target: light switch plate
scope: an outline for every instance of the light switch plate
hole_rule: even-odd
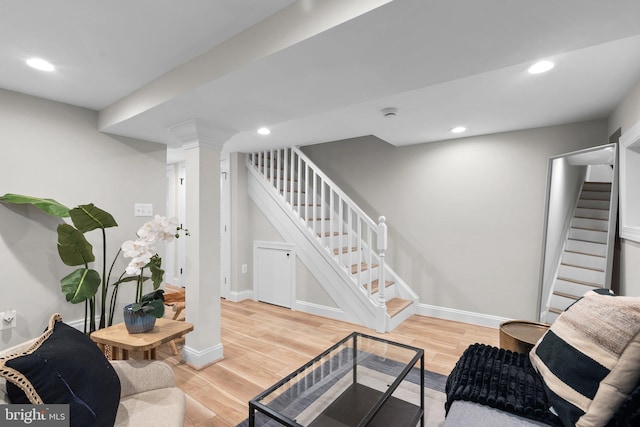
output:
[[[149,217],[153,216],[153,205],[149,203],[135,203],[134,206],[134,216],[139,217]]]

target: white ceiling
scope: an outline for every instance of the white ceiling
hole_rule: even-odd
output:
[[[636,0],[393,0],[112,0],[104,2],[81,0],[0,0],[0,87],[100,111],[99,129],[103,131],[178,146],[189,128],[201,138],[225,145],[225,151],[242,151],[288,145],[305,145],[372,134],[396,146],[450,139],[449,129],[457,125],[468,126],[468,136],[605,118],[640,79],[640,3]],[[44,57],[58,68],[51,74],[26,68],[23,61],[30,56]],[[537,59],[552,59],[557,65],[550,73],[532,76],[525,71]],[[385,118],[380,111],[387,106],[399,109],[396,118]],[[273,132],[267,137],[255,134],[259,126],[270,126]]]

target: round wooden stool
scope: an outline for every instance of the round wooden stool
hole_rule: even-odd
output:
[[[500,328],[500,347],[509,350],[520,353],[528,353],[537,342],[546,332],[551,325],[523,320],[512,320],[501,323]]]

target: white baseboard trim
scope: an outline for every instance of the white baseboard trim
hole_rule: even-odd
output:
[[[489,327],[498,328],[501,323],[511,319],[495,316],[449,308],[418,303],[417,306],[417,314],[437,318],[456,321]]]
[[[227,300],[233,302],[238,302],[249,299],[253,299],[253,290],[247,290],[238,292],[234,291],[230,291]]]
[[[479,313],[464,311],[456,309],[417,303],[416,315],[425,316],[455,321],[489,327],[496,328],[503,322],[511,319]],[[345,312],[340,309],[297,300],[295,306],[295,310],[326,317],[337,320],[354,323]]]
[[[338,308],[331,307],[298,300],[296,300],[294,310],[300,311],[329,318],[346,322],[353,323],[353,319],[349,318],[349,316],[342,310]]]
[[[203,368],[223,358],[223,344],[220,343],[216,345],[200,351],[192,348],[185,345],[182,349],[182,360],[189,365],[197,369]]]
[[[85,321],[85,319],[83,318],[66,322],[63,317],[63,322],[68,325],[82,332],[84,331]],[[95,320],[96,328],[97,326],[98,328],[100,319],[99,316],[96,316]],[[87,329],[89,328],[89,324],[87,322]]]

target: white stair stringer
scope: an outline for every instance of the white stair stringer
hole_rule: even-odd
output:
[[[343,319],[364,325],[380,332],[390,331],[416,312],[418,297],[388,265],[384,264],[384,280],[387,284],[382,295],[377,287],[380,261],[371,240],[366,241],[361,238],[360,229],[345,219],[341,204],[339,208],[328,202],[322,203],[325,187],[321,191],[315,184],[320,180],[323,186],[331,186],[332,196],[341,192],[304,154],[294,148],[250,155],[247,159],[249,195],[286,241],[296,245],[298,257],[342,311]],[[348,205],[349,213],[361,211],[356,205]],[[352,203],[346,196],[340,195],[345,203]],[[375,223],[368,219],[370,225],[375,227]],[[298,170],[304,170],[299,177]]]

